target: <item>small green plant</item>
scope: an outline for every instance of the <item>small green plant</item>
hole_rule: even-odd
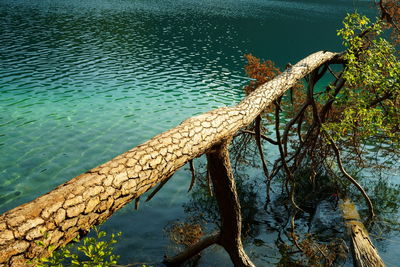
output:
[[[337,102],[338,107],[342,114],[339,121],[330,121],[324,124],[325,129],[329,129],[334,140],[358,140],[358,145],[374,138],[384,143],[392,143],[399,147],[400,143],[399,125],[400,121],[399,113],[400,109],[400,61],[394,44],[384,38],[385,23],[379,19],[373,23],[366,17],[356,13],[347,15],[343,23],[344,27],[337,33],[343,40],[343,44],[347,49],[347,53],[343,56],[347,63],[343,76],[346,80],[347,86],[342,90]]]
[[[116,264],[119,256],[114,254],[113,245],[117,242],[116,238],[120,236],[121,232],[117,234],[111,234],[107,239],[107,234],[105,231],[101,231],[96,227],[94,227],[95,237],[85,237],[80,242],[62,247],[53,251],[50,247],[50,257],[39,259],[35,264],[35,266],[44,267],[50,266],[55,267],[69,266],[76,267],[76,266],[83,267],[103,267]]]

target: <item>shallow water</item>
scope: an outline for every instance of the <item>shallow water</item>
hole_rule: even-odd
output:
[[[222,106],[236,104],[243,96],[242,87],[248,81],[243,71],[245,53],[272,60],[282,67],[288,62],[294,63],[308,54],[320,50],[341,51],[340,41],[336,36],[336,30],[345,14],[355,8],[371,13],[368,1],[306,1],[218,0],[194,1],[188,0],[166,1],[154,0],[46,1],[0,0],[0,213],[32,199],[77,175],[104,162],[161,132],[175,126],[188,117]],[[112,217],[104,226],[106,230],[124,231],[117,252],[122,255],[121,263],[138,262],[159,262],[170,243],[162,229],[169,223],[186,215],[182,205],[188,201],[187,189],[190,176],[184,167],[151,202],[142,204],[140,210],[135,212],[130,204]],[[203,266],[230,266],[229,259],[219,248],[212,248],[202,260]]]

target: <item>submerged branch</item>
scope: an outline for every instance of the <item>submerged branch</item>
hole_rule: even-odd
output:
[[[193,187],[195,183],[196,178],[195,174],[195,170],[193,160],[190,160],[189,163],[191,174],[192,176],[191,181],[188,191],[189,193]]]
[[[284,149],[284,153],[286,157],[287,153],[287,149],[288,137],[290,129],[291,129],[296,122],[298,120],[301,118],[309,105],[310,104],[309,101],[306,101],[294,117],[286,124],[282,137],[282,142]]]
[[[283,167],[287,177],[287,179],[285,183],[286,187],[287,190],[290,195],[290,199],[293,206],[297,209],[304,212],[300,207],[296,204],[294,196],[295,191],[294,190],[294,176],[291,170],[290,170],[286,161],[286,157],[284,153],[281,139],[280,134],[280,108],[279,108],[282,97],[279,97],[276,102],[275,113],[275,123],[276,137],[278,142],[278,146]],[[289,181],[290,181],[292,185],[290,191],[288,190],[288,186],[287,186]]]
[[[135,201],[135,210],[138,210],[139,209],[140,201],[140,196],[136,198]]]
[[[162,188],[170,179],[173,175],[170,176],[161,182],[152,192],[147,198],[146,201],[147,202],[153,198],[158,192],[158,191],[162,189]]]
[[[269,176],[266,160],[265,162],[265,159],[261,141],[261,117],[260,115],[256,118],[255,123],[255,133],[256,143],[259,152],[263,170],[266,177],[267,179]]]
[[[278,145],[278,142],[270,138],[263,134],[260,134],[260,137],[265,140],[274,145]],[[241,130],[241,132],[246,133],[253,135],[256,135],[256,133],[252,131],[248,130]]]
[[[163,261],[163,263],[167,265],[168,266],[178,266],[186,261],[191,258],[198,254],[203,250],[212,245],[217,243],[219,240],[221,235],[220,232],[219,232],[205,238],[184,250],[184,251],[173,257],[165,257]]]
[[[210,172],[208,162],[207,165],[206,179],[206,183],[209,195],[212,196],[213,196],[212,184]]]
[[[343,175],[361,192],[367,203],[369,210],[369,217],[371,218],[375,217],[375,215],[373,205],[368,195],[360,184],[349,174],[347,172],[344,168],[342,162],[340,154],[340,152],[332,137],[325,130],[324,132],[330,144],[334,151],[336,158],[338,166]]]

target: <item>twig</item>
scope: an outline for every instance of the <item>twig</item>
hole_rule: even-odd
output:
[[[263,134],[260,134],[260,137],[265,140],[274,145],[278,145],[278,142],[270,138]],[[241,132],[246,133],[253,135],[256,135],[256,133],[252,131],[248,130],[241,130]]]
[[[277,102],[275,109],[275,123],[276,137],[278,142],[278,146],[284,169],[286,174],[291,182],[294,182],[294,177],[287,164],[281,141],[279,125],[280,125],[280,113],[279,104],[282,98],[283,97],[279,97],[276,102]],[[294,189],[292,188],[291,193],[290,191],[292,205],[299,210],[303,211],[304,212],[296,203],[294,197]],[[287,183],[287,181],[285,184],[288,192]]]
[[[373,205],[369,197],[361,185],[351,176],[350,176],[344,168],[341,159],[340,152],[338,148],[333,139],[328,132],[324,131],[325,134],[333,149],[337,159],[337,163],[339,168],[342,173],[352,184],[356,186],[359,191],[361,192],[367,203],[369,210],[369,215],[370,219],[374,217],[375,217],[375,215]]]
[[[219,232],[217,233],[212,235],[205,238],[193,245],[184,250],[184,251],[173,257],[165,257],[163,261],[163,263],[167,265],[168,266],[178,266],[185,261],[191,258],[199,253],[204,249],[218,242],[220,238],[220,234]]]
[[[337,159],[337,163],[341,172],[349,181],[355,185],[362,194],[364,197],[368,205],[369,209],[369,213],[370,218],[376,217],[375,216],[373,206],[371,201],[369,197],[361,185],[351,176],[347,173],[342,164],[340,153],[340,152],[332,137],[330,135],[325,129],[323,132],[325,134],[333,149]],[[313,110],[315,117],[315,122],[321,125],[322,123],[317,110],[316,105],[314,101],[312,101]],[[340,88],[343,86],[341,84]],[[320,131],[321,127],[319,127]]]
[[[300,147],[304,142],[301,135],[302,124],[304,120],[304,114],[303,112],[302,116],[300,116],[297,127],[297,133],[299,141]]]
[[[151,194],[147,197],[146,202],[147,202],[152,199],[157,192],[166,184],[173,175],[171,175],[168,177],[159,184],[155,190],[153,190]]]
[[[325,74],[329,67],[329,64],[325,63],[322,68],[320,72],[318,72],[318,69],[320,69],[319,67],[317,70],[316,76],[314,78],[315,83],[319,81]]]
[[[136,198],[135,201],[135,210],[138,210],[139,208],[140,200],[140,196]]]
[[[330,67],[329,65],[328,68],[328,69],[331,74],[336,78],[337,81],[339,78],[333,71]]]
[[[267,165],[264,156],[264,154],[261,141],[261,117],[260,115],[256,117],[255,124],[255,130],[256,136],[255,134],[256,140],[256,144],[258,148],[263,169],[263,170],[266,177],[267,179],[269,176]]]
[[[336,97],[339,93],[343,87],[346,81],[345,80],[343,77],[343,70],[339,75],[338,79],[332,84],[335,86],[335,90],[330,100],[328,100],[322,108],[320,113],[321,115],[320,117],[321,123],[325,121],[326,117],[334,102]]]
[[[288,135],[291,128],[299,118],[301,118],[309,104],[311,104],[307,101],[306,101],[297,113],[291,120],[291,121],[287,123],[282,136],[282,143],[284,147],[284,151],[285,157],[287,154],[287,145]]]
[[[379,6],[381,10],[382,14],[381,13],[381,18],[380,18],[382,21],[385,20],[393,26],[396,30],[400,32],[400,28],[397,25],[393,19],[393,18],[389,13],[384,5],[382,0],[379,1]]]
[[[206,179],[208,191],[211,197],[212,195],[213,197],[213,192],[211,184],[212,184],[210,172],[208,168],[207,167]]]
[[[189,160],[189,165],[192,176],[191,182],[189,187],[188,192],[190,192],[191,191],[193,186],[194,186],[196,178],[195,174],[195,170],[193,160]]]
[[[295,245],[300,251],[304,253],[304,251],[300,246],[297,241],[297,236],[295,232],[295,220],[296,212],[293,214],[292,214],[290,219],[292,232],[291,235],[293,241]]]

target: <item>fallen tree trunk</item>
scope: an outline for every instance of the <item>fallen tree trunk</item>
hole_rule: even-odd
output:
[[[361,267],[384,267],[385,265],[383,261],[379,255],[377,250],[370,239],[367,231],[363,223],[361,222],[359,214],[353,202],[349,199],[345,199],[341,204],[341,208],[345,222],[351,241],[351,248],[354,262],[354,266]]]
[[[296,84],[298,80],[325,63],[334,61],[340,54],[329,52],[317,52],[305,58],[272,80],[261,86],[237,105],[232,107],[223,107],[186,120],[178,126],[165,132],[101,165],[84,173],[61,185],[52,191],[5,213],[0,216],[0,266],[5,264],[15,266],[23,264],[26,260],[47,255],[48,246],[58,247],[67,243],[77,236],[79,232],[86,231],[92,226],[105,220],[115,212],[129,202],[172,175],[177,170],[190,160],[205,153],[215,145],[232,136],[241,128],[248,125],[269,105],[286,91]],[[44,245],[37,245],[38,241],[42,241]]]

